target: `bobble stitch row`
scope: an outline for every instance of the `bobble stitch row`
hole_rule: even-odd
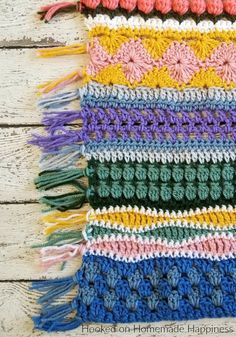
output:
[[[128,12],[132,11],[137,7],[139,11],[143,12],[147,14],[151,12],[155,9],[163,14],[166,14],[172,11],[180,15],[183,15],[189,11],[197,15],[201,15],[205,12],[215,16],[222,14],[224,12],[228,13],[231,15],[236,15],[236,4],[235,0],[144,0],[81,0],[81,3],[87,7],[95,9],[100,5],[110,10],[114,10],[120,6],[122,8],[128,11]]]
[[[233,163],[213,164],[208,165],[200,164],[194,166],[194,164],[189,165],[183,164],[174,165],[172,164],[166,164],[152,165],[148,163],[136,164],[138,163],[125,163],[121,162],[111,163],[97,163],[93,173],[101,180],[105,180],[110,179],[114,181],[122,180],[127,181],[146,181],[155,182],[159,181],[165,183],[171,181],[177,183],[185,181],[188,182],[220,182],[221,180],[228,181],[232,181],[235,176],[235,166]]]

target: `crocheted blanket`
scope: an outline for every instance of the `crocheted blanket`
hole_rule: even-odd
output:
[[[64,331],[75,328],[86,322],[112,323],[153,322],[164,320],[185,320],[205,318],[236,317],[236,19],[236,0],[179,0],[151,1],[131,0],[82,0],[78,2],[65,2],[43,7],[40,11],[42,18],[48,21],[59,12],[78,11],[83,13],[88,31],[88,41],[85,45],[76,43],[70,46],[39,50],[42,57],[88,53],[88,63],[86,67],[39,87],[43,95],[38,104],[43,111],[44,135],[34,134],[31,142],[41,148],[40,173],[35,182],[37,189],[47,191],[40,201],[46,206],[42,219],[46,241],[34,246],[39,248],[41,265],[46,269],[82,257],[82,264],[76,274],[65,278],[33,282],[31,289],[40,293],[38,301],[41,306],[40,314],[33,318],[36,328],[48,331]],[[66,85],[80,81],[75,90],[66,91]],[[75,289],[76,293],[68,303],[64,296]],[[90,204],[88,211],[80,208],[86,203]],[[71,108],[79,102],[81,107]]]

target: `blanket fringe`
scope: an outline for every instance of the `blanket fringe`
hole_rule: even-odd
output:
[[[45,247],[41,248],[40,253],[41,259],[41,263],[44,268],[49,268],[54,265],[58,263],[64,263],[76,257],[81,256],[83,255],[84,251],[86,248],[86,243],[80,243],[76,244],[65,244],[61,246],[53,246]]]
[[[40,108],[47,109],[55,109],[63,107],[68,104],[75,100],[78,100],[80,97],[80,92],[78,89],[76,90],[66,92],[51,96],[40,99],[38,104]]]
[[[58,196],[45,196],[40,199],[40,202],[50,207],[45,211],[48,211],[57,209],[58,210],[63,211],[67,210],[71,208],[80,208],[85,203],[86,199],[86,189],[81,187],[81,188],[78,192],[74,192],[65,194]]]
[[[46,235],[50,235],[56,231],[59,230],[74,228],[78,229],[78,226],[83,226],[85,225],[87,221],[88,213],[87,211],[82,211],[81,209],[78,213],[78,210],[68,210],[70,211],[61,212],[55,211],[57,212],[52,212],[43,216],[42,220],[48,227],[45,228],[44,232]]]
[[[77,244],[84,240],[83,231],[81,230],[73,230],[69,231],[63,231],[50,234],[47,238],[47,241],[44,243],[40,244],[36,244],[31,247],[35,248],[40,248],[54,246],[59,246],[67,244]]]
[[[40,19],[45,21],[47,23],[51,20],[53,16],[60,12],[67,12],[76,10],[77,11],[81,12],[81,5],[79,1],[75,1],[77,2],[61,2],[50,5],[42,6],[38,12],[41,16],[41,18]]]
[[[83,78],[83,75],[81,71],[79,70],[77,70],[57,80],[50,81],[44,84],[38,86],[39,92],[44,93],[49,93],[49,92],[57,90],[62,89],[66,86]]]
[[[77,144],[66,147],[65,147],[57,151],[46,153],[44,153],[41,157],[40,163],[40,167],[43,171],[61,169],[65,169],[74,168],[78,162],[78,161],[84,153],[84,145],[75,145]]]
[[[86,169],[84,169],[74,168],[76,169],[64,170],[44,171],[40,173],[38,177],[35,180],[35,184],[37,189],[42,190],[46,190],[63,185],[65,185],[71,183],[73,184],[76,183],[76,180],[86,176]]]
[[[53,304],[54,301],[59,299],[71,292],[78,285],[78,281],[76,275],[73,277],[68,277],[59,279],[51,280],[36,281],[32,283],[31,290],[36,291],[42,293],[37,302],[42,306],[42,308],[40,316],[33,317],[34,324],[37,329],[49,331],[64,331],[78,327],[82,322],[82,321],[78,316],[70,317],[76,310],[76,296],[70,303],[60,304]]]
[[[87,51],[87,45],[84,43],[76,43],[66,46],[59,47],[47,48],[39,49],[38,52],[38,56],[43,57],[51,57],[68,55],[72,55],[85,54]]]

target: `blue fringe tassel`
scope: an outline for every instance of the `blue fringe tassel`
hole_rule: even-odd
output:
[[[40,108],[44,108],[48,109],[55,108],[59,108],[65,106],[74,100],[79,99],[80,97],[80,92],[79,90],[75,90],[73,91],[67,92],[52,96],[39,100],[39,102],[38,104]]]
[[[53,301],[63,296],[68,293],[78,284],[75,277],[64,277],[66,278],[52,280],[36,281],[32,283],[31,289],[42,293],[42,296],[38,299],[38,303],[42,305],[41,313],[39,316],[33,317],[35,328],[42,330],[51,331],[64,331],[76,328],[82,323],[82,319],[77,316],[73,318],[68,318],[67,316],[72,314],[76,309],[76,299],[69,303],[56,305],[52,305]]]

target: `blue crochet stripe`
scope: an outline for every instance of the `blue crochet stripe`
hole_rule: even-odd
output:
[[[81,101],[81,107],[88,106],[94,108],[98,107],[103,108],[115,108],[119,107],[124,108],[137,108],[141,109],[148,108],[155,108],[170,109],[174,111],[182,111],[180,110],[190,111],[194,109],[219,109],[227,110],[236,108],[236,102],[210,101],[206,101],[202,103],[195,102],[177,103],[171,103],[164,100],[158,100],[154,102],[136,99],[134,100],[121,100],[117,98],[112,98],[108,97],[104,99],[91,96],[92,95],[85,95]]]
[[[40,100],[38,105],[42,108],[60,108],[68,104],[72,101],[80,99],[80,104],[83,108],[84,106],[99,108],[114,108],[118,107],[127,108],[137,108],[141,109],[146,108],[155,108],[170,109],[174,111],[178,111],[182,110],[189,111],[193,109],[222,109],[227,110],[236,108],[236,90],[225,90],[220,88],[202,89],[197,88],[187,89],[187,93],[184,97],[178,97],[178,90],[167,88],[162,90],[142,87],[132,90],[129,88],[124,86],[114,85],[111,87],[99,84],[95,82],[91,82],[86,85],[76,90],[63,93]]]
[[[205,148],[203,149],[210,148],[215,148],[220,151],[224,151],[227,149],[234,149],[236,146],[235,142],[230,140],[222,141],[223,140],[203,141],[198,141],[194,140],[187,142],[181,140],[174,143],[169,141],[152,141],[142,140],[138,141],[132,140],[113,140],[111,141],[107,140],[96,142],[92,141],[85,144],[81,146],[84,153],[95,150],[95,149],[99,150],[114,149],[116,148],[120,150],[128,148],[133,150],[137,149],[138,150],[142,148],[151,150],[155,151],[156,150],[161,150],[161,151],[177,149],[191,149],[195,148],[198,149]]]
[[[220,261],[212,261],[208,259],[174,258],[164,257],[154,258],[133,263],[128,263],[114,260],[110,258],[93,255],[88,255],[83,257],[82,267],[74,277],[33,283],[33,289],[40,291],[44,294],[39,300],[43,307],[41,315],[34,318],[36,328],[49,331],[62,331],[74,328],[85,322],[110,323],[153,322],[165,320],[185,320],[205,318],[236,317],[236,259],[231,259]],[[52,301],[71,290],[73,286],[78,286],[78,294],[70,303],[59,305],[51,305]],[[67,317],[73,312],[74,318]]]
[[[132,140],[111,140],[98,141],[100,142],[92,141],[85,144],[78,144],[67,146],[59,151],[51,151],[50,154],[55,155],[62,154],[66,154],[73,151],[83,155],[92,151],[100,150],[100,151],[108,149],[118,149],[121,151],[127,149],[138,150],[147,148],[147,149],[155,151],[159,150],[163,151],[176,149],[183,150],[191,148],[200,149],[207,149],[205,148],[213,149],[215,148],[219,151],[225,151],[228,149],[235,149],[236,145],[234,141],[227,140],[227,141],[216,140],[210,141],[199,141],[193,140],[189,142],[180,141],[173,143],[169,141],[162,141],[164,142],[142,140],[138,141]],[[48,155],[44,153],[42,158]]]

